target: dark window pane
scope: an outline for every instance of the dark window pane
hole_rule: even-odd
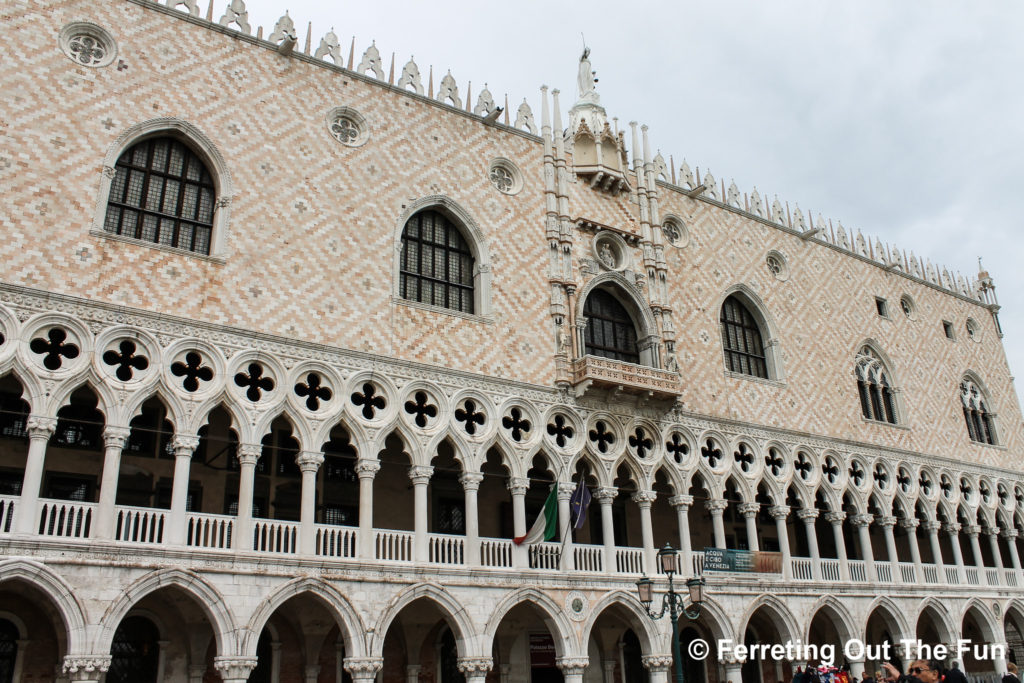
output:
[[[400,293],[403,298],[461,311],[473,313],[473,284],[472,280],[473,258],[467,243],[457,228],[441,214],[431,211],[423,211],[410,218],[402,233],[402,255],[400,259]]]

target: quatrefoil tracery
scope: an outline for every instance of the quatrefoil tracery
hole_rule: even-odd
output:
[[[879,463],[875,465],[873,472],[873,479],[880,490],[886,490],[888,486],[889,475],[881,464]]]
[[[745,473],[749,473],[753,468],[754,456],[749,447],[744,443],[740,443],[737,449],[734,453],[734,458],[741,470]]]
[[[595,444],[600,453],[606,453],[609,447],[615,440],[615,436],[608,428],[604,421],[598,420],[594,429],[589,430],[588,435],[591,442]]]
[[[828,482],[834,484],[838,481],[840,474],[840,470],[838,466],[835,462],[832,457],[828,456],[825,459],[822,465],[822,471]]]
[[[681,464],[689,452],[689,446],[679,433],[673,433],[669,441],[666,442],[666,450],[673,458],[677,464]]]
[[[464,423],[464,430],[471,436],[475,434],[478,425],[485,425],[486,417],[483,412],[477,410],[477,403],[472,399],[468,399],[463,403],[464,407],[456,410],[455,415],[456,420]]]
[[[247,372],[239,372],[235,374],[234,381],[237,386],[246,389],[246,398],[254,403],[259,401],[262,397],[262,392],[271,392],[274,388],[275,384],[272,378],[265,376],[263,367],[258,363],[253,362],[248,365]]]
[[[42,362],[45,368],[52,371],[58,370],[63,364],[63,359],[73,360],[78,357],[80,351],[77,345],[66,342],[68,335],[66,331],[55,326],[49,330],[45,339],[41,337],[33,339],[30,343],[31,351],[44,357]]]
[[[361,407],[361,413],[364,418],[368,420],[372,420],[378,410],[383,410],[386,406],[386,399],[378,393],[377,387],[371,382],[365,382],[362,386],[362,391],[352,392],[351,399],[352,403],[358,407]]]
[[[861,464],[857,461],[853,461],[850,466],[848,473],[851,480],[855,486],[860,487],[865,481],[866,474]]]
[[[317,411],[320,407],[321,402],[325,403],[331,399],[333,395],[331,390],[325,386],[321,377],[318,373],[311,372],[306,375],[305,383],[301,381],[295,384],[294,388],[295,394],[301,398],[305,398],[306,407],[311,411]]]
[[[633,435],[629,436],[628,441],[629,445],[634,449],[638,458],[642,459],[653,450],[653,440],[647,437],[643,427],[637,427]]]
[[[554,438],[555,442],[560,448],[564,448],[574,436],[574,430],[563,415],[555,415],[552,422],[547,425],[547,433]]]
[[[802,451],[797,454],[794,464],[794,470],[797,471],[801,479],[808,482],[811,478],[811,474],[813,467],[809,459],[805,453]]]
[[[531,424],[529,420],[524,418],[520,409],[514,407],[510,409],[510,414],[502,419],[502,426],[509,431],[514,441],[520,442],[531,429]]]
[[[782,474],[785,469],[785,462],[776,448],[772,447],[771,446],[765,456],[765,462],[767,467],[771,472],[773,476],[778,477]]]
[[[116,366],[115,375],[122,383],[132,380],[135,370],[143,371],[149,367],[149,360],[144,356],[136,354],[137,346],[133,341],[126,339],[121,341],[118,347],[118,351],[108,350],[102,356],[103,362],[110,366]]]
[[[430,419],[438,416],[438,410],[437,406],[430,403],[429,396],[425,391],[417,391],[414,395],[412,399],[406,401],[404,405],[405,412],[411,415],[415,415],[414,420],[415,424],[421,429],[426,428]]]
[[[932,491],[933,483],[930,477],[927,473],[922,471],[919,478],[919,487],[921,491],[925,496],[930,495]]]
[[[203,364],[201,353],[194,351],[190,351],[185,356],[185,362],[178,361],[171,364],[171,373],[176,376],[183,377],[182,386],[186,391],[193,393],[198,390],[201,382],[210,382],[213,378],[214,374],[211,368]]]
[[[900,467],[897,472],[896,480],[900,490],[908,494],[912,488],[912,479],[908,471],[904,468]]]
[[[952,498],[953,492],[953,487],[952,482],[947,475],[942,475],[940,481],[940,487],[943,493],[943,496],[948,499]]]
[[[711,468],[715,468],[718,462],[723,459],[723,454],[721,450],[713,440],[709,438],[701,449],[701,455],[708,463]]]

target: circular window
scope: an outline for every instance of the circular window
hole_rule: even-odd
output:
[[[766,257],[766,266],[774,278],[780,281],[785,281],[788,277],[788,265],[784,256],[779,251],[771,250]]]
[[[342,144],[351,147],[357,147],[363,145],[369,137],[367,124],[365,118],[355,110],[348,107],[337,107],[329,112],[326,119],[328,131],[332,137]]]
[[[976,342],[980,341],[980,336],[977,322],[973,318],[969,318],[966,322],[966,330],[968,335],[970,339]]]
[[[509,159],[499,158],[492,161],[489,171],[489,179],[496,189],[505,194],[514,195],[518,193],[523,187],[522,176],[517,167]]]
[[[677,248],[683,248],[687,246],[689,239],[688,231],[684,223],[679,219],[673,216],[665,218],[663,222],[662,229],[664,236],[666,242]]]
[[[916,307],[912,299],[907,295],[903,295],[900,300],[900,307],[906,317],[912,320],[916,319]]]
[[[59,37],[59,44],[61,49],[67,57],[81,65],[89,67],[103,67],[112,63],[117,54],[117,48],[114,39],[106,30],[99,26],[88,22],[75,22],[65,26],[62,30]]]

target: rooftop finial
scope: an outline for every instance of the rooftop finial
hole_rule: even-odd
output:
[[[586,103],[599,104],[599,95],[597,94],[595,84],[599,81],[596,77],[596,72],[592,70],[591,63],[589,59],[590,50],[585,45],[579,62],[577,82],[578,88],[578,103]]]

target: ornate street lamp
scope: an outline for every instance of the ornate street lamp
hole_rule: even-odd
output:
[[[650,610],[653,600],[653,581],[645,576],[636,582],[639,599],[648,615],[655,620],[663,617],[667,609],[669,613],[672,627],[673,661],[676,672],[675,683],[684,683],[678,624],[678,615],[681,614],[691,621],[700,617],[705,579],[695,577],[686,581],[691,606],[684,606],[684,595],[674,591],[673,576],[679,571],[678,562],[678,552],[667,543],[658,553],[658,564],[661,570],[668,578],[668,590],[663,597],[661,608],[656,614]]]

